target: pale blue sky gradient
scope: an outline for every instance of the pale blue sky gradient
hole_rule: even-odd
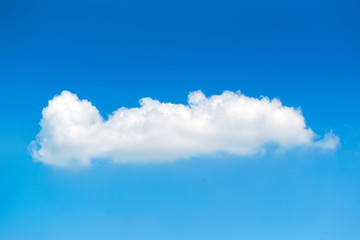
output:
[[[124,239],[239,240],[358,240],[360,235],[360,115],[360,31],[359,1],[353,1],[199,1],[36,1],[15,0],[0,2],[0,147],[0,240]],[[40,130],[41,111],[54,96],[64,90],[74,92],[81,98],[90,99],[104,117],[121,106],[134,107],[143,96],[168,102],[185,103],[189,91],[202,90],[206,95],[220,94],[225,90],[240,90],[248,96],[279,97],[285,106],[301,107],[308,125],[320,136],[331,130],[340,137],[341,147],[335,152],[307,151],[294,150],[282,154],[272,153],[264,156],[211,158],[203,157],[180,161],[170,164],[128,165],[96,164],[89,169],[77,170],[61,170],[33,162],[27,150],[28,145]]]

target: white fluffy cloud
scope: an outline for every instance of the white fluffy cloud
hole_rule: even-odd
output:
[[[259,99],[248,97],[238,92],[226,91],[220,95],[215,95],[207,97],[200,91],[189,93],[187,105],[180,104],[164,103],[148,98],[140,99],[140,108],[119,108],[109,116],[107,120],[103,119],[96,107],[86,100],[81,100],[74,94],[64,90],[60,95],[54,97],[42,113],[43,117],[40,122],[41,130],[31,145],[31,151],[33,160],[56,166],[89,165],[93,159],[109,160],[113,162],[126,163],[167,162],[189,157],[219,153],[228,153],[236,155],[250,155],[265,151],[266,146],[270,145],[282,149],[287,149],[299,146],[311,147],[334,150],[339,145],[339,138],[331,133],[327,134],[321,139],[306,125],[305,120],[300,110],[285,106],[277,99],[270,100],[265,97]]]

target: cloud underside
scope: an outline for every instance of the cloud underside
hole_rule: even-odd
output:
[[[300,110],[282,105],[278,99],[258,98],[247,97],[239,92],[226,91],[220,95],[215,95],[207,97],[200,91],[193,92],[188,95],[188,105],[168,103],[164,103],[148,98],[141,99],[139,108],[119,108],[109,116],[107,120],[103,119],[96,107],[86,100],[81,100],[74,94],[64,90],[60,95],[54,97],[42,111],[41,130],[30,146],[33,159],[49,165],[66,167],[76,165],[83,166],[90,165],[93,160],[100,160],[124,163],[170,162],[175,160],[210,154],[225,153],[244,156],[266,152],[267,146],[272,146],[278,149],[284,150],[300,146],[333,150],[339,145],[339,138],[330,132],[322,138],[320,138],[306,125],[305,120]]]

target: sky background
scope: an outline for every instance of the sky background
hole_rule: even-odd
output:
[[[247,1],[38,1],[2,0],[0,6],[0,240],[113,239],[161,239],[292,240],[357,240],[360,235],[360,93],[360,5],[358,1]],[[68,90],[93,103],[105,117],[120,106],[137,107],[139,98],[150,97],[166,102],[186,103],[189,91],[201,90],[207,95],[220,94],[225,90],[241,90],[246,96],[278,98],[287,106],[301,107],[307,123],[317,134],[322,135],[331,130],[340,137],[341,147],[335,152],[293,150],[282,154],[271,153],[264,156],[239,157],[229,156],[218,158],[199,157],[170,164],[125,165],[99,164],[83,170],[58,169],[33,162],[26,148],[40,130],[41,111],[54,96]]]

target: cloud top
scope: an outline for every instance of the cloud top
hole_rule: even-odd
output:
[[[125,163],[167,162],[202,155],[208,155],[216,153],[227,153],[244,156],[264,152],[268,144],[278,148],[287,149],[300,146],[311,147],[333,150],[337,148],[340,139],[332,133],[327,134],[321,139],[306,125],[304,117],[299,109],[285,106],[277,99],[247,97],[239,92],[226,91],[221,94],[207,97],[200,91],[189,93],[187,105],[160,102],[150,98],[144,98],[140,100],[140,106],[136,108],[129,108],[121,107],[111,114],[106,121],[95,107],[87,100],[81,100],[74,94],[64,90],[60,95],[54,97],[43,110],[40,123],[41,129],[36,138],[31,144],[30,148],[33,159],[49,165],[65,167],[74,165],[83,166],[90,165],[94,159],[105,159],[112,162]]]

